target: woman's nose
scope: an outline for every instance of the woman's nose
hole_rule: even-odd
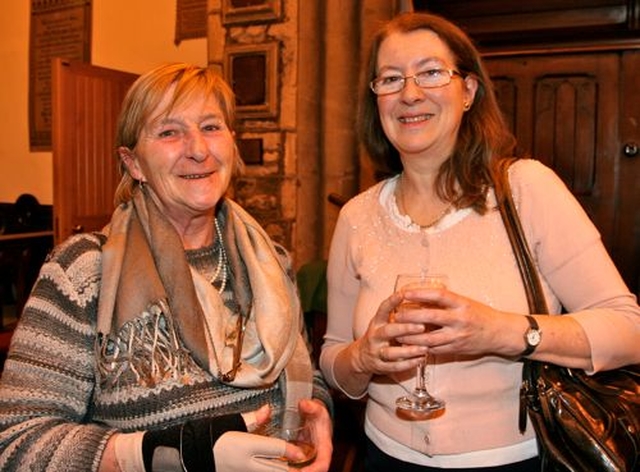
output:
[[[189,133],[187,137],[187,141],[188,149],[187,147],[188,157],[197,161],[201,161],[205,159],[208,153],[208,149],[207,142],[203,135],[198,131],[194,131]]]
[[[425,95],[425,90],[417,84],[414,76],[410,76],[405,78],[404,86],[400,92],[402,99],[403,100],[410,103],[418,101],[423,99]]]

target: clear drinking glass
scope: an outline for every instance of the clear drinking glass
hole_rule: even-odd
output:
[[[428,392],[426,375],[429,358],[427,353],[418,366],[416,373],[416,384],[412,394],[400,397],[396,401],[396,406],[399,413],[408,418],[418,420],[431,418],[442,414],[445,409],[445,402],[433,396]],[[396,291],[424,288],[446,288],[449,280],[445,274],[401,274],[397,276],[395,288]],[[405,301],[397,309],[397,311],[424,308],[430,305],[413,302]],[[437,326],[427,325],[425,329],[438,329]]]
[[[304,457],[297,461],[288,460],[283,458],[291,468],[301,468],[309,464],[314,461],[317,453],[313,428],[310,424],[306,423],[296,408],[286,408],[276,414],[280,416],[279,420],[280,426],[277,432],[278,437],[298,447],[304,453]]]

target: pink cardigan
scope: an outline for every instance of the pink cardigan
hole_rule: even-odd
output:
[[[364,332],[382,300],[392,292],[396,273],[418,272],[425,262],[430,272],[447,273],[451,290],[501,310],[528,313],[527,302],[508,238],[497,210],[482,216],[468,209],[452,213],[428,231],[429,251],[422,245],[419,230],[397,212],[393,191],[398,177],[377,184],[348,202],[341,211],[332,241],[328,267],[328,325],[320,361],[321,368],[327,380],[334,388],[341,389],[332,372],[337,353]],[[640,361],[640,351],[635,344],[640,332],[640,310],[633,295],[629,292],[601,243],[600,235],[579,204],[561,181],[551,170],[535,160],[521,160],[510,171],[512,189],[525,232],[541,273],[550,310],[558,314],[561,302],[582,325],[590,341],[595,371]],[[523,437],[518,430],[518,408],[522,363],[496,356],[439,358],[430,372],[429,388],[448,403],[446,413],[437,419],[415,422],[400,420],[395,415],[394,399],[413,388],[413,372],[390,377],[374,377],[368,388],[367,429],[369,436],[380,448],[393,455],[405,447],[426,455],[452,455],[491,450],[508,450],[529,440],[526,456],[531,457],[533,432],[531,428]],[[496,205],[494,195],[489,193],[490,206]]]

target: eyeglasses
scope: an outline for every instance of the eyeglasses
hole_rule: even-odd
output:
[[[377,78],[370,82],[370,89],[377,95],[386,95],[400,92],[405,86],[407,79],[413,79],[416,85],[422,88],[436,88],[445,86],[449,84],[454,76],[463,77],[461,73],[452,69],[444,69],[437,68],[424,71],[411,76],[391,75]]]
[[[223,374],[218,366],[218,376],[225,382],[232,382],[236,377],[237,373],[241,366],[241,356],[247,319],[249,317],[250,309],[246,316],[243,316],[240,312],[238,315],[234,336],[237,340],[233,346],[233,363],[230,370]]]

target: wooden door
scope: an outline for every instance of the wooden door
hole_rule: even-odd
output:
[[[618,173],[620,177],[619,190],[619,206],[616,221],[615,234],[617,235],[612,250],[622,274],[632,290],[640,297],[640,50],[624,53],[621,68],[620,98],[621,102],[620,125],[620,165]]]
[[[138,75],[56,58],[53,65],[52,84],[52,129],[54,193],[53,197],[54,229],[54,243],[59,243],[74,233],[100,229],[108,222],[114,208],[114,193],[120,179],[114,143],[117,118],[125,93]]]
[[[635,112],[629,108],[628,95],[637,95],[637,57],[625,69],[624,65],[630,56],[621,52],[562,54],[487,58],[487,66],[494,82],[501,107],[519,142],[519,152],[540,160],[555,170],[579,200],[600,231],[604,242],[631,290],[638,292],[640,213],[638,202],[638,159],[631,160],[623,155],[620,135],[621,121],[628,120],[626,141],[638,141],[638,100],[635,98]]]

